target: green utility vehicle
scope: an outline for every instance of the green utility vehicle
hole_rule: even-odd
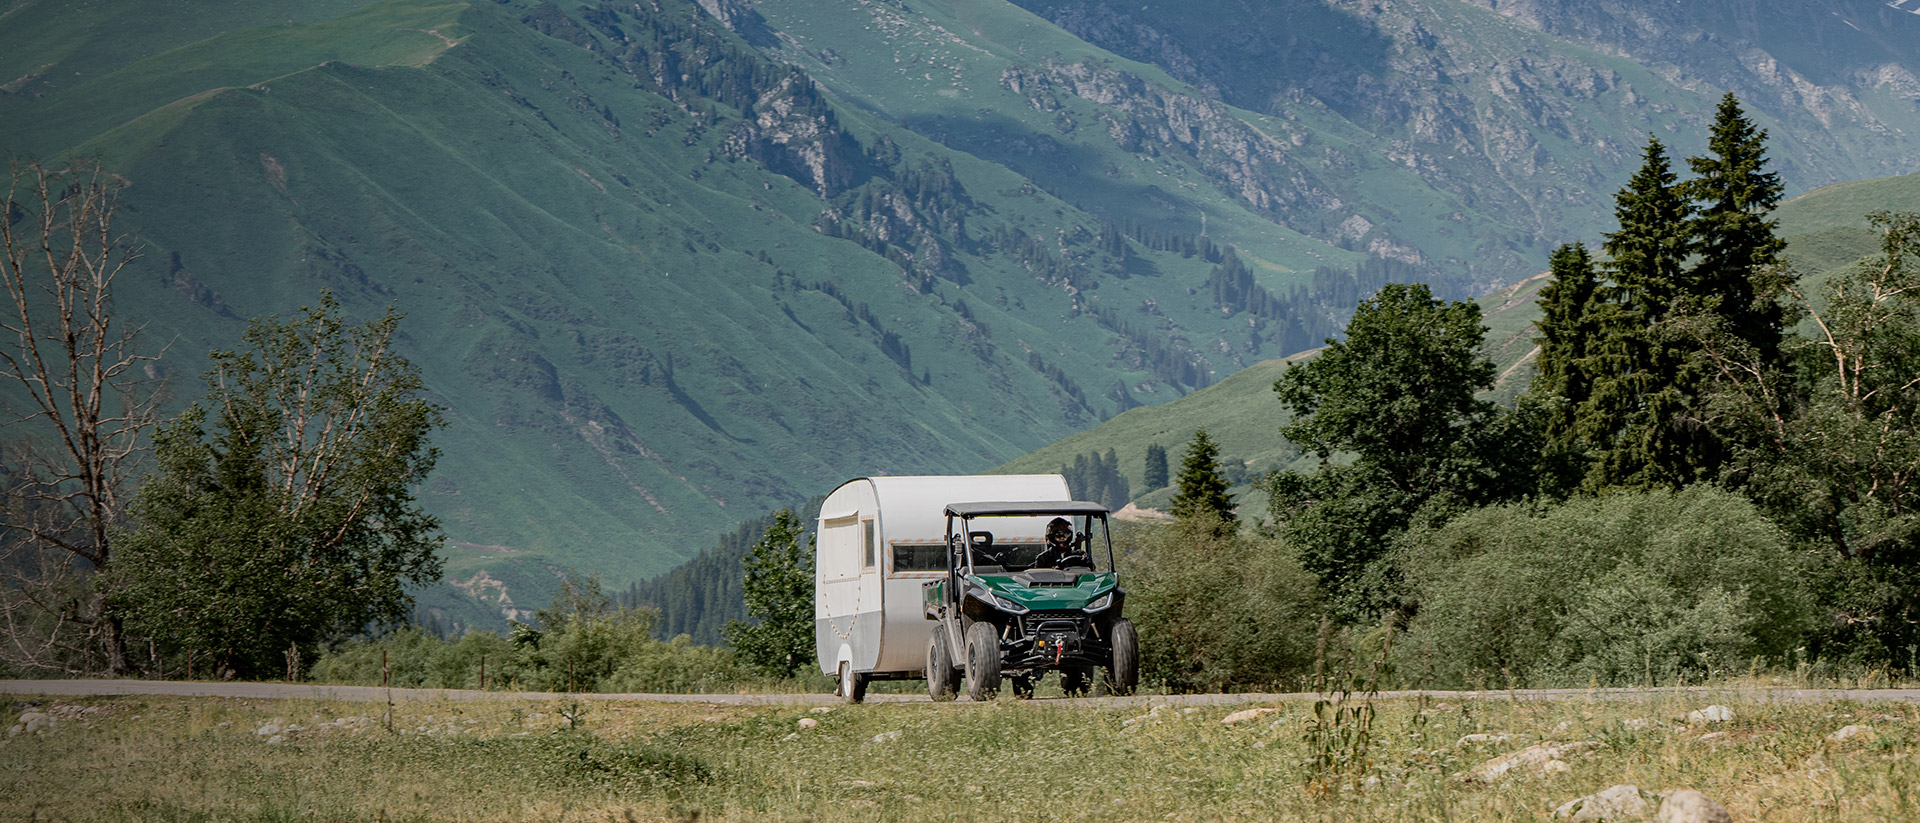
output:
[[[1125,594],[1119,585],[1108,528],[1108,508],[1095,502],[957,502],[946,506],[946,575],[923,585],[925,618],[936,622],[927,648],[926,675],[929,693],[936,701],[956,698],[963,683],[971,700],[987,700],[999,691],[1003,678],[1010,680],[1015,696],[1027,698],[1048,671],[1058,672],[1066,695],[1089,694],[1097,672],[1105,672],[1108,689],[1119,694],[1131,693],[1138,681],[1137,635],[1131,622],[1122,616]]]

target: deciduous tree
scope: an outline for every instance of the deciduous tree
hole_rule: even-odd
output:
[[[419,372],[391,347],[400,317],[393,309],[366,325],[349,325],[330,294],[320,304],[287,321],[271,318],[250,323],[243,350],[214,352],[207,392],[155,437],[159,472],[142,487],[134,507],[138,527],[123,542],[116,597],[143,629],[169,649],[197,658],[205,669],[244,677],[278,673],[290,667],[290,655],[311,656],[319,645],[352,635],[369,625],[406,619],[412,602],[406,588],[439,579],[439,521],[419,509],[410,489],[424,479],[438,458],[428,434],[442,423],[438,410],[423,398]]]
[[[781,509],[764,536],[742,561],[742,593],[748,616],[757,622],[731,621],[721,630],[742,663],[764,674],[789,678],[814,659],[813,586],[814,562],[812,552],[802,550],[800,538],[805,528],[790,509]]]
[[[144,366],[155,357],[137,352],[136,329],[119,322],[114,305],[114,280],[140,254],[130,237],[114,230],[119,183],[96,164],[58,169],[31,163],[11,168],[10,185],[0,209],[0,284],[8,298],[0,326],[0,394],[7,402],[3,426],[9,439],[0,446],[4,522],[0,522],[0,566],[7,578],[0,586],[0,659],[17,667],[74,673],[120,673],[128,670],[122,621],[100,582],[116,561],[114,536],[143,434],[154,424],[153,395],[144,383]]]

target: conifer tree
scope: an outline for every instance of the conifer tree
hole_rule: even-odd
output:
[[[1591,399],[1580,405],[1578,425],[1605,448],[1586,475],[1584,489],[1679,487],[1709,472],[1719,451],[1710,433],[1697,426],[1692,412],[1699,381],[1688,369],[1686,353],[1659,329],[1685,295],[1684,266],[1693,245],[1691,207],[1680,191],[1662,143],[1650,136],[1641,168],[1615,198],[1619,230],[1605,235],[1606,267],[1612,281],[1607,297],[1613,307],[1594,316],[1596,328],[1590,358],[1595,367]]]
[[[1725,330],[1746,344],[1761,363],[1778,364],[1784,314],[1777,299],[1783,287],[1776,267],[1785,244],[1775,233],[1777,222],[1766,217],[1781,199],[1783,188],[1778,175],[1766,170],[1765,130],[1757,129],[1742,113],[1737,98],[1729,92],[1721,101],[1710,135],[1708,156],[1688,158],[1696,178],[1686,184],[1684,193],[1699,204],[1692,228],[1700,258],[1688,275],[1688,290],[1702,299],[1702,308],[1723,318]]]
[[[1144,483],[1148,491],[1156,490],[1167,486],[1169,481],[1169,473],[1166,450],[1163,446],[1156,443],[1148,446],[1146,451],[1144,469]]]
[[[1554,493],[1578,483],[1595,445],[1583,433],[1580,423],[1582,412],[1591,399],[1594,377],[1593,349],[1597,343],[1598,322],[1608,314],[1594,264],[1583,244],[1563,244],[1550,257],[1551,282],[1540,290],[1538,301],[1543,316],[1537,323],[1539,352],[1536,362],[1538,372],[1529,389],[1543,410],[1542,433],[1550,476],[1542,478],[1542,491]]]
[[[1228,493],[1229,485],[1218,462],[1218,446],[1202,428],[1197,430],[1190,441],[1178,478],[1178,491],[1172,501],[1172,514],[1183,520],[1192,520],[1205,516],[1217,517],[1222,529],[1231,530],[1238,526],[1232,498]]]

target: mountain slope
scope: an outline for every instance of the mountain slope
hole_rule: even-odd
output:
[[[665,0],[654,3],[404,0],[88,4],[19,0],[0,13],[0,149],[52,159],[95,153],[128,182],[122,227],[141,231],[149,255],[123,284],[122,307],[147,327],[177,394],[191,396],[208,349],[233,345],[248,317],[288,313],[330,288],[359,317],[394,303],[407,313],[402,344],[447,412],[442,461],[422,500],[448,523],[451,591],[488,592],[496,612],[545,602],[537,588],[561,567],[598,572],[615,586],[667,570],[739,523],[860,474],[982,471],[1134,408],[1163,403],[1334,334],[1359,295],[1390,279],[1427,279],[1453,298],[1510,283],[1538,270],[1550,246],[1604,229],[1605,203],[1649,130],[1690,151],[1723,88],[1751,89],[1795,186],[1915,166],[1906,56],[1884,49],[1813,67],[1776,34],[1807,19],[1780,11],[1754,17],[1754,38],[1719,33],[1740,65],[1784,67],[1722,77],[1649,46],[1661,37],[1607,23],[1632,15],[1536,3],[1533,17],[1451,0],[1399,4],[1089,3]],[[1908,20],[1875,19],[1897,46]]]

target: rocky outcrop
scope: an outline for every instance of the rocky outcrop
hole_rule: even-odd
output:
[[[1336,210],[1342,201],[1318,181],[1313,173],[1289,156],[1294,146],[1251,126],[1218,101],[1170,91],[1130,73],[1084,62],[1064,64],[1049,62],[1036,66],[1015,66],[1002,71],[1000,86],[1025,98],[1030,106],[1043,112],[1060,109],[1062,95],[1080,98],[1107,108],[1101,115],[1110,138],[1124,151],[1148,154],[1179,152],[1195,159],[1216,184],[1261,212]]]

